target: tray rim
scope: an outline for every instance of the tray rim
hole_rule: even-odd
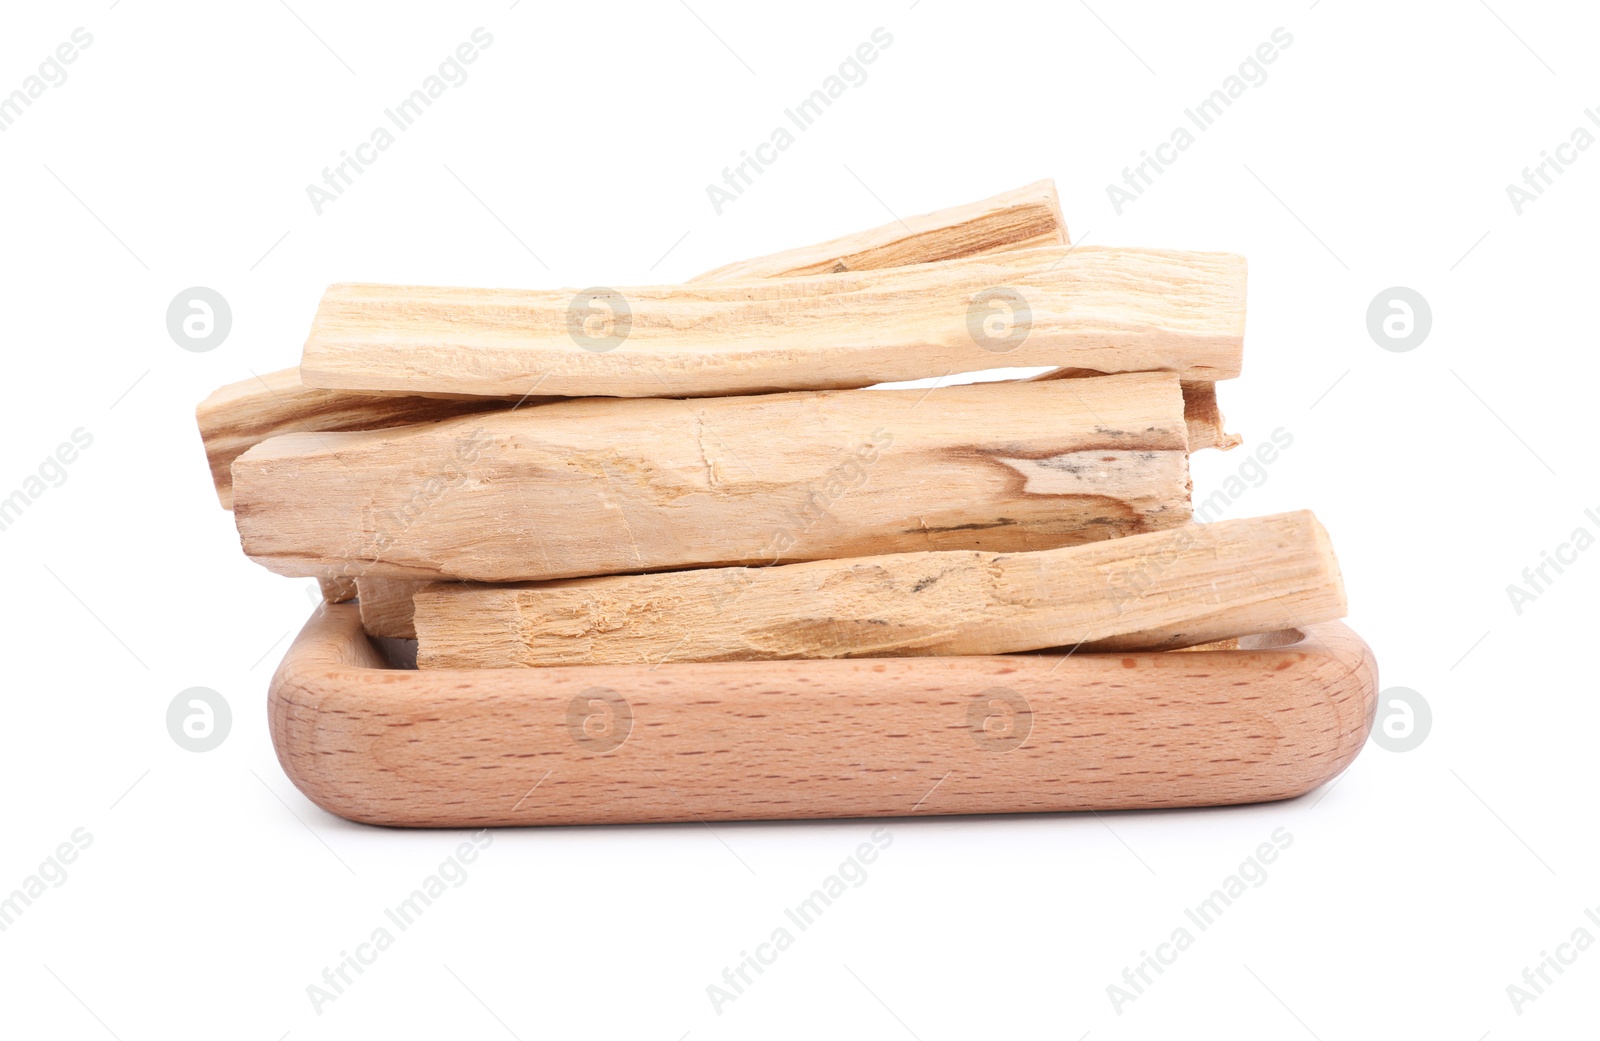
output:
[[[1173,800],[1157,790],[1133,804],[1061,806],[1055,812],[1236,804],[1295,798],[1340,775],[1361,751],[1374,720],[1378,697],[1377,663],[1368,644],[1341,620],[1258,637],[1264,646],[1204,650],[1080,653],[1061,661],[1042,653],[935,659],[923,657],[757,662],[669,663],[658,666],[562,666],[536,669],[420,671],[395,667],[362,629],[355,602],[319,604],[289,648],[269,684],[269,724],[274,747],[286,776],[315,804],[333,814],[357,822],[395,826],[452,827],[545,824],[814,819],[937,815],[943,813],[1035,812],[1029,809],[943,810],[910,813],[729,815],[646,816],[636,820],[599,816],[592,820],[484,819],[468,814],[447,820],[374,808],[372,799],[340,777],[334,759],[353,751],[314,748],[324,718],[337,714],[344,724],[355,714],[374,726],[414,710],[420,697],[458,708],[522,706],[552,698],[551,688],[593,681],[602,685],[640,681],[693,678],[710,682],[766,671],[775,679],[804,672],[809,680],[874,673],[925,674],[938,662],[974,677],[1036,672],[1048,664],[1058,687],[1068,691],[1085,676],[1113,669],[1229,668],[1246,661],[1256,668],[1271,667],[1286,702],[1301,693],[1316,693],[1327,705],[1338,699],[1351,702],[1355,713],[1340,712],[1320,767],[1284,771],[1280,781],[1258,797],[1212,801]],[[810,692],[823,699],[836,696],[832,689]]]

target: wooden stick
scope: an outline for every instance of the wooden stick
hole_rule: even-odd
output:
[[[1253,650],[1090,654],[729,663],[419,672],[390,668],[361,630],[354,605],[335,605],[315,614],[289,650],[270,684],[269,723],[278,758],[291,781],[321,808],[349,819],[383,825],[455,827],[862,817],[1107,810],[1248,803],[1299,796],[1337,776],[1362,751],[1378,700],[1377,668],[1368,645],[1339,621],[1250,643]]]
[[[368,635],[395,638],[416,639],[412,599],[415,593],[429,584],[427,580],[366,578],[357,580],[363,624]],[[1231,449],[1240,443],[1240,437],[1224,432],[1225,422],[1217,406],[1215,384],[1183,382],[1182,390],[1190,454],[1202,448]]]
[[[355,592],[341,585],[339,600],[359,595],[363,626],[368,635],[404,639],[416,639],[413,598],[416,592],[430,584],[428,580],[380,578],[354,579]],[[1225,421],[1217,405],[1215,384],[1187,382],[1181,384],[1190,453],[1205,448],[1231,449],[1240,443],[1240,437],[1224,432]],[[1221,647],[1233,642],[1224,640],[1214,646]]]
[[[1053,181],[1045,180],[994,197],[836,239],[730,265],[698,276],[694,282],[727,278],[795,276],[837,270],[862,270],[914,264],[1038,246],[1068,244]],[[289,432],[379,429],[473,413],[498,406],[475,397],[456,405],[445,399],[351,393],[308,388],[296,367],[222,387],[197,408],[197,418],[217,492],[224,509],[231,509],[231,463],[241,452],[272,435]],[[545,402],[548,398],[522,400],[523,406]]]
[[[339,603],[354,599],[360,594],[355,580],[347,577],[325,577],[319,579],[319,585],[324,601],[328,603]]]
[[[363,630],[370,636],[404,639],[416,639],[413,598],[417,592],[435,583],[423,580],[370,576],[355,579]]]
[[[355,592],[344,590],[339,600],[359,596],[363,626],[368,635],[404,639],[416,639],[413,598],[416,593],[431,584],[428,580],[383,578],[372,577],[354,580]],[[1216,405],[1215,384],[1184,382],[1182,386],[1190,453],[1202,448],[1231,449],[1240,443],[1240,437],[1223,431],[1224,421]],[[1218,640],[1218,646],[1231,643]]]
[[[290,368],[225,386],[209,395],[195,410],[216,492],[225,510],[232,508],[231,464],[240,454],[266,438],[282,433],[386,428],[480,412],[505,405],[480,398],[454,400],[415,396],[374,395],[309,388],[301,380],[298,368]]]
[[[414,595],[420,668],[502,668],[563,665],[657,665],[666,660],[697,662],[1006,653],[1063,646],[1163,650],[1335,619],[1347,609],[1336,560],[1325,532],[1310,512],[1299,512],[1149,533],[1089,545],[1011,554],[971,551],[919,552],[758,568],[722,568],[505,586],[437,584]]]
[[[1215,382],[1185,381],[1182,384],[1191,453],[1206,448],[1230,450],[1242,443],[1242,438],[1225,431],[1226,421],[1219,407]],[[1059,368],[1025,379],[1030,382],[1098,376],[1104,374],[1093,370]]]
[[[1227,254],[1096,247],[1045,247],[933,264],[819,276],[574,292],[334,285],[325,293],[303,354],[301,374],[310,385],[338,389],[508,395],[709,396],[804,388],[839,388],[1007,366],[1051,364],[1116,372],[1164,370],[1204,382],[1238,375],[1244,323],[1245,267],[1242,258]]]
[[[1006,552],[1070,545],[1181,525],[1190,518],[1186,433],[1177,378],[1167,373],[1140,373],[1052,383],[979,384],[938,389],[811,392],[687,401],[588,399],[382,431],[285,435],[264,441],[234,462],[235,516],[245,553],[279,574],[521,581],[676,568],[754,564],[908,551],[968,548]]]
[[[1185,417],[1191,453],[1206,448],[1213,448],[1228,451],[1242,443],[1242,437],[1225,431],[1226,422],[1218,404],[1216,383],[1184,381],[1182,387],[1185,409]]]
[[[823,242],[729,264],[694,277],[691,282],[717,281],[750,278],[791,277],[897,267],[1042,246],[1068,244],[1067,231],[1053,180],[1046,179],[987,199],[900,220]]]

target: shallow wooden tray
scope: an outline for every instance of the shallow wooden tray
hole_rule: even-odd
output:
[[[880,659],[424,672],[403,667],[404,645],[366,638],[354,603],[319,607],[286,655],[271,683],[269,708],[272,737],[285,773],[314,803],[342,817],[374,824],[435,827],[741,820],[1135,809],[1248,803],[1296,797],[1337,776],[1358,754],[1370,729],[1377,699],[1377,668],[1368,645],[1342,622],[1248,638],[1244,649],[1183,652]]]

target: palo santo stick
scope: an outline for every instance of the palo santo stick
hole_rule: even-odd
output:
[[[697,276],[691,282],[717,281],[747,278],[790,277],[896,267],[1019,249],[1068,244],[1067,232],[1053,180],[1046,179],[984,200],[908,218],[824,242],[729,264]]]
[[[1186,381],[1181,384],[1184,401],[1186,422],[1191,452],[1206,448],[1214,448],[1226,451],[1238,446],[1243,441],[1239,435],[1227,433],[1225,427],[1226,422],[1218,404],[1216,383]]]
[[[429,583],[425,580],[364,578],[357,580],[363,626],[369,636],[415,639],[412,596]],[[1231,449],[1240,443],[1240,437],[1224,432],[1224,420],[1217,406],[1215,384],[1183,382],[1182,388],[1189,449],[1191,453],[1202,448]]]
[[[987,655],[1063,646],[1126,649],[1168,649],[1331,620],[1346,613],[1342,582],[1327,534],[1309,511],[1162,531],[1082,546],[1011,554],[967,551],[910,553],[756,568],[730,568],[594,578],[516,586],[433,585],[414,596],[421,668],[496,668],[567,665],[656,665],[661,663],[936,655]]]
[[[318,580],[320,589],[324,602],[331,603],[345,602],[356,598],[359,594],[357,583],[353,578],[343,577],[323,577]]]
[[[1191,380],[1223,380],[1238,375],[1244,323],[1245,264],[1231,254],[1092,247],[1044,247],[966,259],[867,272],[580,292],[334,285],[325,293],[304,350],[300,372],[310,385],[337,389],[506,395],[707,396],[805,388],[843,388],[999,367],[1050,364],[1116,372],[1166,370]]]
[[[1137,373],[1058,383],[978,384],[937,389],[810,392],[701,400],[579,400],[382,431],[283,435],[259,444],[234,462],[235,516],[245,553],[279,574],[520,581],[677,568],[753,564],[919,550],[974,548],[1005,552],[1069,545],[1182,525],[1190,516],[1187,444],[1178,379],[1167,373]]]
[[[884,268],[1069,242],[1053,182],[1047,179],[994,197],[774,255],[735,263],[698,276],[693,282],[737,278],[794,276],[832,271]],[[343,393],[306,387],[296,367],[222,387],[197,408],[197,418],[217,492],[224,509],[231,509],[231,463],[240,453],[270,436],[286,432],[377,429],[462,415],[498,406],[475,397],[462,404],[422,397]],[[539,398],[521,402],[529,405],[549,399]]]
[[[425,580],[390,578],[370,576],[355,579],[363,630],[370,636],[404,639],[415,639],[413,595],[432,583]]]
[[[1215,383],[1185,380],[1181,384],[1183,392],[1191,453],[1206,448],[1230,450],[1242,443],[1242,437],[1225,432],[1226,421],[1220,410]],[[1030,377],[1024,381],[1033,382],[1098,376],[1103,373],[1090,370],[1060,368]]]
[[[415,639],[413,595],[430,583],[426,580],[374,578],[356,579],[363,628],[370,636]],[[1240,444],[1240,437],[1223,431],[1224,420],[1216,404],[1215,384],[1183,382],[1182,387],[1185,417],[1190,453],[1202,448],[1230,449]],[[346,600],[356,593],[341,597]]]
[[[428,584],[428,580],[374,578],[356,579],[363,627],[369,636],[415,639],[413,595]],[[1190,452],[1209,447],[1231,449],[1240,443],[1240,437],[1223,431],[1224,420],[1217,406],[1214,384],[1185,382],[1181,384]]]
[[[225,509],[232,509],[231,464],[240,454],[264,439],[281,433],[385,428],[464,415],[505,406],[485,399],[452,400],[413,396],[385,396],[315,389],[305,386],[296,367],[252,378],[217,389],[196,408],[196,416],[218,498]]]

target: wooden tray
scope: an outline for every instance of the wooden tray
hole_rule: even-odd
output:
[[[1368,645],[1340,622],[1246,639],[1244,649],[1185,652],[879,659],[423,672],[403,667],[404,645],[365,637],[354,603],[319,607],[286,655],[270,685],[270,727],[280,763],[292,782],[318,806],[350,820],[385,825],[444,827],[740,820],[1136,809],[1246,803],[1296,797],[1335,777],[1355,758],[1369,733],[1377,698],[1377,668]]]

